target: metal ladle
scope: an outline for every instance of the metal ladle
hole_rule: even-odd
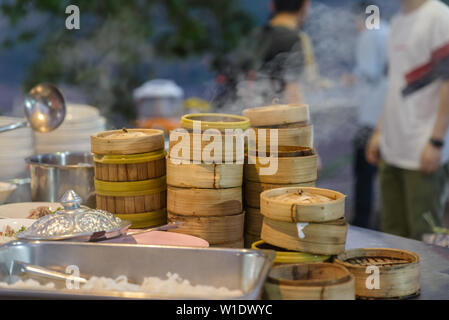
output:
[[[66,113],[66,106],[64,97],[58,88],[50,84],[44,83],[45,84],[40,84],[31,89],[27,95],[24,102],[26,121],[19,122],[0,127],[0,133],[9,131],[24,127],[30,126],[34,130],[38,132],[45,133],[49,132],[57,128],[64,120]]]

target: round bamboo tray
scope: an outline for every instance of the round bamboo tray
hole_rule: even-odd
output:
[[[124,155],[146,153],[164,149],[164,139],[162,130],[152,129],[124,129],[120,130],[105,131],[91,136],[91,152],[100,155]],[[127,133],[131,134],[136,132],[144,133],[146,135],[135,137],[131,136],[127,137]],[[115,135],[123,133],[123,138],[111,138],[112,135]]]
[[[131,228],[147,228],[154,227],[166,224],[167,219],[166,208],[158,210],[149,212],[133,214],[115,214],[118,218],[128,221],[132,222]]]
[[[227,129],[240,129],[245,130],[250,127],[250,123],[249,119],[243,116],[233,115],[229,114],[209,113],[200,113],[196,114],[192,114],[184,115],[181,120],[181,127],[190,130],[194,130],[194,122],[201,122],[201,131],[204,131],[208,129],[215,129],[223,131]]]
[[[336,255],[344,252],[345,248],[348,224],[342,219],[336,221],[321,223],[294,223],[274,220],[264,217],[262,228],[261,237],[264,241],[272,245],[293,251],[295,251],[325,255]]]
[[[209,189],[181,188],[168,186],[167,191],[167,210],[178,215],[191,216],[220,216],[235,215],[242,212],[242,188],[240,187],[223,189]]]
[[[345,195],[339,192],[325,189],[306,187],[291,187],[289,188],[281,188],[264,191],[260,195],[260,199],[261,212],[264,216],[274,220],[292,222],[324,222],[337,220],[344,217],[345,211]],[[275,197],[286,195],[295,197],[303,192],[324,196],[333,199],[328,202],[310,204],[290,203]]]
[[[314,262],[324,262],[330,260],[331,256],[329,255],[319,255],[307,253],[291,251],[286,250],[269,244],[262,240],[258,240],[260,241],[254,242],[250,247],[255,250],[272,250],[276,251],[276,255],[274,261],[274,265],[281,264],[307,263]]]
[[[339,264],[347,268],[355,276],[355,288],[357,296],[363,298],[383,299],[404,298],[417,295],[420,289],[420,273],[419,256],[411,251],[381,248],[362,248],[349,250],[341,254],[336,258],[335,263]],[[375,288],[375,282],[371,282],[376,271],[367,269],[370,267],[378,267],[379,275],[378,288]]]
[[[277,188],[300,187],[315,187],[315,182],[310,182],[295,184],[271,184],[249,181],[250,180],[244,182],[244,196],[245,204],[250,207],[255,208],[260,208],[260,194],[264,191],[273,189]]]
[[[268,299],[273,300],[355,300],[354,278],[347,269],[339,265],[328,263],[307,263],[305,264],[281,265],[272,268],[265,284],[265,293]]]
[[[245,163],[244,171],[245,179],[250,181],[275,184],[286,184],[305,183],[315,181],[317,180],[318,162],[316,153],[315,155],[302,157],[294,157],[278,158],[262,157],[248,156],[248,161],[251,163]],[[261,168],[269,168],[271,166],[275,168],[275,164],[271,163],[273,161],[277,161],[277,169],[274,174],[265,174],[267,171],[261,173]]]
[[[133,155],[94,155],[95,177],[97,180],[114,182],[137,181],[152,179],[164,176],[166,173],[165,158],[166,152],[163,150],[153,152]]]
[[[258,241],[259,240],[262,227],[263,217],[260,213],[260,211],[258,208],[254,208],[246,207],[245,210],[246,210],[245,221],[245,233],[253,235],[259,237]]]
[[[255,136],[256,140],[250,135],[250,143],[254,143],[256,142],[260,144],[263,141],[265,141],[265,145],[269,147],[271,144],[271,134],[270,130],[277,130],[277,146],[291,146],[308,147],[312,148],[314,144],[313,125],[306,125],[299,123],[287,127],[273,128],[253,128],[255,132]]]
[[[251,124],[253,127],[270,126],[274,126],[278,125],[302,122],[308,122],[310,119],[309,109],[308,105],[302,104],[290,104],[286,105],[273,105],[254,108],[248,109],[243,110],[243,115],[250,119]]]
[[[174,164],[168,156],[167,159],[167,183],[169,186],[189,188],[204,188],[215,189],[241,187],[242,185],[243,171],[243,164],[207,164],[203,163],[199,164]]]
[[[174,232],[187,234],[199,237],[209,242],[210,246],[217,245],[225,245],[229,246],[234,244],[239,243],[240,247],[243,247],[244,212],[236,215],[222,216],[209,216],[205,217],[177,215],[168,211],[168,222],[181,222],[181,227],[169,231]]]
[[[169,151],[169,156],[171,159],[184,160],[182,161],[176,161],[176,163],[192,163],[193,161],[200,163],[201,161],[209,163],[231,163],[236,162],[243,163],[245,155],[245,145],[243,135],[240,139],[238,135],[229,135],[225,136],[220,134],[213,134],[209,136],[201,133],[196,133],[179,130],[173,130],[170,132]]]
[[[108,182],[97,180],[95,180],[95,184],[97,204],[97,208],[108,211],[114,214],[122,214],[143,213],[158,210],[166,207],[166,189],[165,176],[159,178],[148,180],[128,182]]]

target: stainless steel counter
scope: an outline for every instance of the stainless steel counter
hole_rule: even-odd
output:
[[[390,248],[402,249],[412,251],[420,256],[421,274],[421,294],[417,299],[449,299],[449,248],[446,248],[425,244],[421,242],[383,233],[357,227],[351,226],[348,233],[346,249],[369,247]]]

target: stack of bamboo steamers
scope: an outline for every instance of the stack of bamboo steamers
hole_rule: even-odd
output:
[[[313,187],[317,178],[317,156],[313,150],[313,127],[310,123],[309,109],[307,105],[273,105],[243,110],[243,114],[250,119],[251,125],[256,135],[250,136],[248,156],[245,166],[245,194],[246,215],[245,234],[245,246],[250,247],[255,241],[259,240],[262,227],[262,216],[260,212],[260,195],[263,191],[283,187]],[[277,159],[277,173],[263,175],[263,168],[267,166],[266,162],[270,160],[270,156]],[[270,155],[270,149],[274,149],[275,154]],[[261,150],[266,151],[264,156],[260,155]],[[277,143],[277,147],[273,144]]]
[[[167,160],[167,205],[169,222],[182,222],[181,227],[171,231],[197,236],[206,240],[213,247],[228,247],[239,248],[243,247],[244,212],[242,202],[242,186],[244,151],[236,136],[228,134],[224,135],[226,129],[239,129],[244,130],[249,127],[249,121],[246,117],[222,114],[191,114],[183,117],[181,121],[181,129],[172,131],[170,135],[170,148]],[[211,144],[217,148],[211,150]],[[233,142],[226,146],[226,141]]]
[[[91,137],[91,150],[94,155],[95,171],[95,183],[97,208],[111,212],[120,218],[132,222],[132,228],[144,228],[156,226],[166,223],[166,174],[164,140],[163,131],[154,129],[122,129],[102,132]]]

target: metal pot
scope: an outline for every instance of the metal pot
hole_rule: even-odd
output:
[[[33,201],[40,201],[57,202],[66,191],[73,189],[83,200],[83,204],[92,208],[96,207],[95,195],[93,158],[90,153],[70,152],[60,152],[51,154],[43,154],[30,157],[25,160],[30,165],[31,179],[31,192]]]

